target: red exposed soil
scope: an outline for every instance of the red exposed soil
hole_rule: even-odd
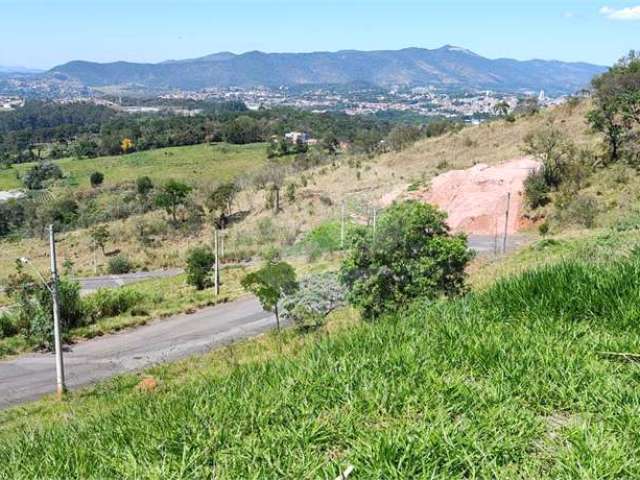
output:
[[[464,232],[470,234],[487,235],[502,234],[505,229],[507,198],[509,198],[509,217],[506,232],[513,234],[527,225],[527,220],[522,217],[524,181],[529,173],[540,168],[540,163],[528,156],[493,166],[478,164],[466,170],[455,170],[444,173],[432,179],[430,190],[408,194],[412,198],[418,198],[435,205],[448,213],[448,223],[453,232]]]

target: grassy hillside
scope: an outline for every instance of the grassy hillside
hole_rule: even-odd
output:
[[[166,148],[133,153],[123,156],[103,157],[92,159],[63,159],[56,162],[68,177],[67,185],[71,187],[90,188],[89,175],[95,171],[101,171],[105,176],[104,187],[109,187],[125,182],[131,182],[142,176],[148,176],[158,183],[171,178],[177,179],[200,185],[228,180],[243,172],[259,167],[266,159],[265,147],[262,143],[243,146],[222,144],[203,144],[191,146]],[[32,164],[19,164],[8,170],[0,170],[0,190],[20,188],[22,184],[17,174],[22,175],[30,168]]]
[[[333,334],[331,330],[300,338],[289,335],[280,340],[273,337],[200,359],[154,370],[162,382],[158,391],[148,394],[135,391],[136,376],[126,376],[86,393],[67,405],[50,404],[2,413],[4,424],[0,449],[0,477],[111,478],[210,478],[214,470],[217,478],[333,478],[348,465],[355,465],[354,478],[630,478],[640,475],[636,452],[640,447],[636,366],[606,352],[637,352],[640,348],[637,301],[640,290],[640,264],[636,256],[603,267],[579,262],[563,263],[502,280],[490,288],[457,301],[414,306],[409,313],[370,324],[357,324]]]

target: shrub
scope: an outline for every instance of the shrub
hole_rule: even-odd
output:
[[[546,205],[550,201],[548,196],[550,190],[545,178],[543,167],[537,171],[531,172],[526,178],[524,184],[524,193],[527,204],[533,209]]]
[[[117,256],[110,258],[108,262],[108,273],[113,274],[125,274],[130,272],[133,268],[131,263],[127,257],[123,255],[117,255]]]
[[[141,196],[146,197],[151,191],[154,187],[152,180],[147,176],[143,176],[136,179],[136,187],[137,191]]]
[[[291,321],[300,327],[307,328],[312,328],[321,326],[330,312],[344,305],[346,301],[346,289],[340,282],[337,274],[333,272],[313,275],[302,280],[299,284],[299,289],[283,296],[281,303],[281,309],[283,318]]]
[[[18,333],[18,329],[16,325],[15,320],[11,314],[5,311],[0,312],[0,338],[4,338],[16,335]]]
[[[50,162],[42,162],[35,165],[24,175],[23,182],[27,189],[34,190],[42,189],[46,181],[59,179],[63,177],[62,171],[58,165]]]
[[[569,219],[588,228],[592,228],[595,224],[595,220],[599,212],[599,207],[597,199],[589,195],[578,195],[568,206],[566,214]]]
[[[50,349],[53,344],[53,313],[51,293],[48,288],[39,281],[19,270],[17,274],[11,275],[8,284],[7,293],[17,304],[17,311],[13,320],[14,326],[37,346]],[[59,279],[58,286],[60,305],[61,330],[64,332],[81,324],[83,320],[83,311],[80,296],[80,287],[78,282],[63,279]]]
[[[465,291],[465,267],[474,254],[467,249],[467,241],[464,235],[451,236],[445,223],[446,215],[432,206],[415,201],[395,203],[380,216],[376,237],[370,229],[360,229],[353,234],[350,243],[350,249],[341,267],[341,280],[349,289],[348,299],[353,305],[362,308],[364,318],[372,319],[407,305],[417,298],[434,300],[441,296],[454,296]]]
[[[104,174],[100,172],[97,171],[90,174],[90,183],[92,187],[96,187],[101,185],[103,183],[104,179]]]
[[[206,247],[195,247],[188,253],[186,270],[187,276],[187,283],[193,286],[199,291],[212,286],[212,268],[215,261],[215,257],[212,251]]]
[[[116,288],[114,289],[100,289],[94,293],[83,298],[82,303],[83,312],[87,323],[92,323],[100,319],[119,315],[134,307],[144,299],[144,295],[138,291],[128,288]]]
[[[544,238],[549,232],[549,224],[545,221],[538,226],[538,230],[541,236],[542,235]]]

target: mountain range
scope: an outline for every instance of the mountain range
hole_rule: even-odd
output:
[[[102,63],[74,61],[55,67],[45,74],[60,79],[74,80],[88,87],[133,86],[141,88],[195,90],[217,87],[264,87],[365,84],[386,88],[398,86],[431,86],[446,90],[492,90],[506,92],[516,92],[544,90],[553,94],[572,93],[588,85],[592,77],[604,71],[606,67],[585,63],[573,63],[539,60],[521,61],[510,59],[489,59],[463,48],[448,45],[437,49],[410,48],[391,51],[367,51],[347,50],[335,52],[293,53],[267,53],[256,51],[239,54],[224,52],[187,60],[170,60],[155,64],[122,62]]]

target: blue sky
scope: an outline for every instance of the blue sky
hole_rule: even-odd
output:
[[[0,65],[40,67],[49,67],[75,59],[101,61],[125,60],[150,62],[199,56],[219,51],[243,52],[253,50],[290,52],[349,49],[397,49],[411,46],[433,48],[448,44],[466,47],[488,57],[538,58],[610,64],[632,48],[640,49],[640,0],[497,1],[463,0],[293,0],[278,1],[256,0],[217,1],[213,0],[0,0]]]

